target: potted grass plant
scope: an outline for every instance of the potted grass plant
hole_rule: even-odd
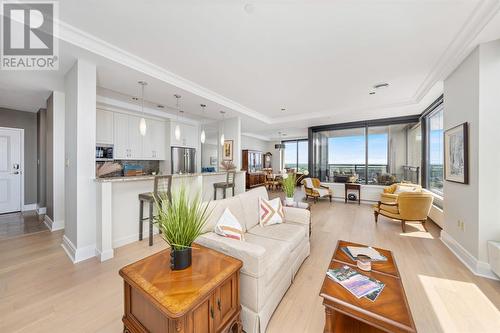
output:
[[[285,193],[285,200],[287,205],[292,205],[294,202],[294,195],[296,188],[296,177],[295,173],[288,173],[284,172],[282,176],[283,179],[282,182],[283,189]]]
[[[158,214],[155,218],[155,222],[162,233],[162,237],[171,249],[171,256],[170,265],[172,270],[180,270],[190,267],[192,260],[192,244],[198,236],[200,236],[210,214],[208,210],[208,204],[202,202],[199,192],[193,199],[189,198],[185,185],[181,185],[180,189],[172,194],[171,201],[165,194],[156,199],[156,206]]]

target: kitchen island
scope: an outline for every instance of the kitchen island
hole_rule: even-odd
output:
[[[102,261],[112,258],[115,248],[137,241],[139,236],[139,205],[138,194],[153,191],[154,178],[153,174],[143,176],[96,178],[97,188],[97,224],[96,255]],[[189,195],[193,197],[198,193],[202,194],[203,201],[213,200],[213,183],[224,182],[226,178],[226,172],[214,172],[212,173],[178,174],[172,175],[172,193],[175,193],[183,183],[188,190]],[[237,171],[235,181],[235,195],[245,191],[245,171]],[[148,238],[148,220],[144,220],[143,237]],[[154,233],[159,233],[155,226]],[[146,206],[145,212],[149,211]],[[218,194],[218,198],[223,197]]]

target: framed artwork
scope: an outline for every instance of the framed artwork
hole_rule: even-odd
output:
[[[444,132],[444,168],[445,180],[465,184],[469,183],[468,175],[469,173],[468,166],[469,168],[468,143],[468,122],[464,123],[449,129]]]
[[[217,165],[217,157],[215,156],[211,156],[210,159],[210,165],[214,166]]]
[[[233,140],[226,140],[224,141],[223,150],[223,161],[232,161],[233,159]]]

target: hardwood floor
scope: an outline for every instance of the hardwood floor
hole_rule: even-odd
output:
[[[311,255],[304,263],[295,280],[273,316],[267,333],[290,332],[323,332],[324,310],[318,295],[328,264],[338,238],[391,249],[397,261],[414,319],[419,332],[500,332],[500,282],[477,277],[468,271],[443,244],[439,239],[439,228],[428,222],[429,233],[425,233],[419,224],[409,224],[405,235],[401,234],[400,224],[381,217],[375,226],[370,205],[331,203],[324,200],[312,205],[313,226],[311,240]],[[161,240],[156,237],[154,246],[150,248],[145,240],[117,249],[115,259],[102,263],[92,259],[73,266],[61,247],[62,232],[51,233],[47,231],[0,242],[0,332],[122,332],[121,317],[123,313],[123,285],[117,271],[123,266],[166,247]]]
[[[48,230],[42,219],[35,211],[27,211],[29,212],[18,213],[14,213],[0,214],[0,241],[5,239]]]

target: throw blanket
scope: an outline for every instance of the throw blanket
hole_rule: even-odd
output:
[[[315,188],[313,185],[312,179],[311,178],[307,178],[305,179],[306,187],[313,189],[313,191],[317,192],[318,193],[320,197],[327,195],[329,195],[329,190],[324,188]]]

